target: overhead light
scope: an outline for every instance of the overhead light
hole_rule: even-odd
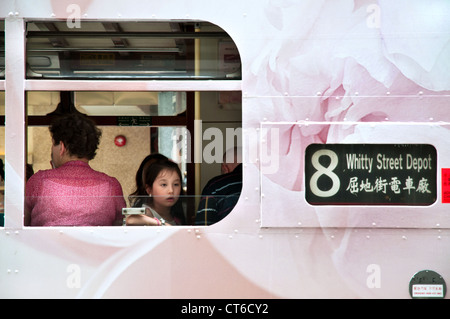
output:
[[[120,71],[114,70],[108,70],[104,71],[98,70],[77,70],[72,73],[77,74],[94,74],[92,73],[99,74],[173,74],[188,73],[185,71],[153,71],[143,70],[145,71],[131,70]]]
[[[74,52],[133,52],[156,53],[180,53],[183,51],[177,47],[167,48],[134,48],[126,47],[104,48],[92,48],[70,47],[50,47],[46,48],[42,47],[35,47],[27,46],[27,52],[63,52],[67,51]]]

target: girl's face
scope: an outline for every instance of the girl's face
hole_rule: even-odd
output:
[[[158,211],[157,207],[172,207],[177,201],[179,197],[181,190],[181,181],[176,171],[168,170],[162,170],[157,177],[154,182],[152,186],[146,185],[146,189],[147,193],[153,197],[153,202],[154,208]]]

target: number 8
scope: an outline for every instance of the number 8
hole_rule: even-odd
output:
[[[332,171],[337,167],[338,163],[338,157],[334,151],[328,150],[319,150],[312,155],[311,162],[313,166],[317,171],[312,175],[310,182],[310,188],[313,194],[319,197],[330,197],[334,195],[339,191],[340,187],[340,178]],[[320,176],[327,175],[332,181],[332,186],[330,190],[324,191],[319,188],[317,183]],[[330,159],[330,165],[326,168],[320,164],[319,159],[322,156],[328,156]]]

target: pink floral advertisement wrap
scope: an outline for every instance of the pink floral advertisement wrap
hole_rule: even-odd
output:
[[[12,225],[0,230],[0,296],[4,298],[331,298],[411,298],[410,283],[415,274],[423,270],[435,270],[447,284],[450,280],[450,205],[445,193],[450,167],[450,3],[446,0],[285,0],[207,1],[130,1],[110,3],[102,0],[80,1],[39,1],[39,6],[23,1],[7,1],[0,9],[3,19],[66,19],[68,3],[79,2],[83,19],[166,20],[188,19],[212,22],[222,28],[236,41],[242,63],[243,190],[236,208],[221,222],[209,227],[186,226],[155,229],[145,228],[108,227],[103,229],[86,227],[34,228]],[[415,180],[414,189],[433,199],[423,205],[410,205],[408,201],[390,206],[383,196],[375,206],[352,200],[368,190],[377,193],[378,178],[386,179],[385,191],[407,193],[407,176],[366,174],[404,168],[421,175]],[[334,195],[345,194],[345,203],[320,201],[332,192],[320,186],[321,174],[334,187],[337,182],[342,186]],[[410,151],[391,150],[391,145],[429,146],[432,152],[416,156]],[[308,153],[311,145],[326,150]],[[346,173],[345,178],[338,172],[338,161]],[[382,151],[373,151],[372,145],[380,145]],[[352,151],[341,151],[345,145],[353,147]],[[308,200],[309,191],[318,198]],[[370,147],[361,152],[362,144]],[[397,188],[391,183],[400,180]]]

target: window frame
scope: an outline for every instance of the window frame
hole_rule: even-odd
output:
[[[26,79],[26,27],[27,19],[19,17],[10,17],[5,20],[5,65],[6,71],[5,80],[0,80],[0,90],[5,89],[5,228],[24,228],[23,220],[25,196],[25,165],[27,157],[26,146],[27,131],[26,93],[30,91],[154,91],[160,92],[181,91],[194,93],[209,91],[242,91],[242,79],[238,80],[159,80],[152,79],[148,80],[41,80]],[[191,128],[187,127],[191,132],[195,132],[193,120]],[[54,21],[54,18],[40,21]],[[111,20],[99,20],[100,21],[111,22]],[[138,21],[151,21],[149,20],[134,20]],[[24,123],[18,126],[17,123]]]

